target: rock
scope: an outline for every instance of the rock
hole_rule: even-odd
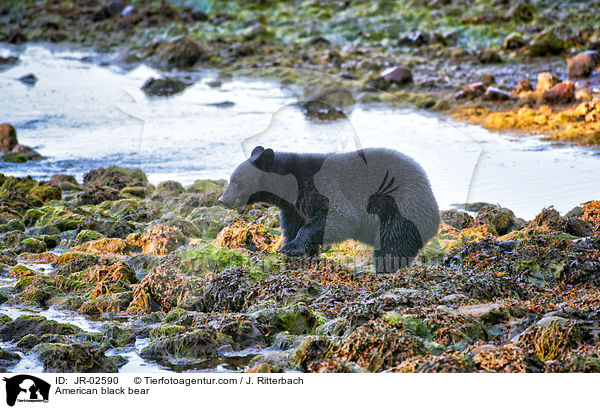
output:
[[[192,185],[187,188],[187,193],[216,193],[221,194],[225,189],[227,185],[227,182],[223,180],[219,180],[215,181],[211,180],[196,180]]]
[[[407,68],[402,66],[395,66],[385,70],[380,74],[372,78],[366,82],[366,86],[386,91],[394,84],[399,87],[407,84],[412,83],[413,79],[411,71]]]
[[[506,37],[503,42],[503,48],[509,50],[514,50],[522,48],[526,43],[521,34],[513,32]]]
[[[77,181],[74,176],[68,175],[56,174],[51,176],[49,183],[50,184],[55,186],[59,186],[63,191],[68,190],[75,190],[79,189],[79,185]]]
[[[488,87],[483,97],[484,100],[493,101],[504,101],[510,99],[510,97],[509,93],[505,91],[495,87]]]
[[[128,5],[121,11],[121,15],[122,17],[126,17],[133,14],[135,11],[135,7],[132,5]]]
[[[129,254],[131,249],[129,245],[123,239],[117,238],[103,238],[85,242],[77,246],[72,248],[72,250],[85,252],[100,255],[120,255]]]
[[[82,331],[77,327],[69,324],[59,323],[53,320],[48,320],[42,316],[30,315],[25,316],[22,316],[4,325],[0,326],[0,339],[4,341],[15,340],[20,339],[26,335],[33,334],[39,337],[47,334],[66,335],[73,335]]]
[[[480,50],[477,54],[477,58],[481,64],[489,64],[500,63],[503,61],[500,55],[496,50],[490,49],[483,49],[485,50]]]
[[[528,54],[531,56],[538,56],[555,55],[560,53],[565,50],[566,46],[565,42],[556,35],[553,28],[551,28],[535,36],[528,49]]]
[[[77,245],[94,240],[105,238],[105,236],[101,233],[91,230],[83,229],[85,230],[80,231],[76,237],[74,243]]]
[[[138,242],[144,253],[155,255],[165,255],[184,245],[186,240],[180,228],[173,226],[154,225],[149,227],[139,238]]]
[[[582,52],[573,57],[567,58],[567,72],[569,77],[574,78],[584,78],[589,76],[593,72],[597,65],[600,54],[596,51],[585,51],[587,52]]]
[[[34,160],[34,161],[43,159],[43,156],[41,155],[36,151],[32,148],[19,144],[17,144],[11,151],[11,153],[16,154],[20,154],[24,155],[27,160]]]
[[[181,361],[190,362],[200,362],[218,357],[220,348],[226,339],[223,335],[210,328],[204,329],[197,329],[191,332],[162,337],[154,340],[140,352],[141,357],[152,359],[161,362],[169,362],[173,363]]]
[[[30,73],[22,76],[19,78],[17,79],[21,82],[27,85],[34,85],[37,83],[38,79],[34,74]]]
[[[146,175],[142,170],[133,168],[123,168],[116,166],[111,166],[113,167],[95,169],[90,171],[85,174],[83,180],[85,186],[105,186],[119,190],[129,186],[146,186],[148,182]]]
[[[581,89],[575,91],[575,100],[580,101],[589,100],[593,98],[593,97],[592,93],[588,90],[581,90]]]
[[[176,94],[182,91],[190,85],[179,80],[174,78],[165,77],[160,79],[150,78],[143,84],[142,89],[146,94],[156,96],[168,96]]]
[[[35,346],[32,350],[37,353],[39,359],[43,364],[45,372],[94,373],[98,372],[115,373],[119,371],[114,361],[114,357],[107,357],[102,349],[88,344],[41,343]]]
[[[411,71],[407,68],[402,66],[395,66],[385,70],[381,73],[381,77],[386,80],[392,83],[400,86],[412,82],[413,80]]]
[[[398,46],[406,46],[419,47],[430,44],[439,43],[443,45],[447,45],[447,40],[442,34],[438,33],[429,33],[417,30],[404,37],[400,38],[397,43]]]
[[[170,42],[161,42],[155,45],[154,54],[151,59],[154,64],[160,68],[167,70],[178,69],[191,69],[196,63],[208,60],[209,56],[196,42],[184,37]]]
[[[543,93],[542,97],[544,102],[552,104],[568,103],[573,101],[575,93],[575,88],[573,83],[569,81],[565,81],[556,85],[550,90]]]
[[[516,89],[515,88],[515,93],[518,95],[522,93],[523,92],[529,91],[533,91],[533,87],[529,79],[523,79],[519,81],[519,82]]]
[[[0,124],[0,149],[6,153],[11,152],[14,147],[18,145],[17,137],[15,128],[11,125],[7,123],[3,123],[5,124]]]
[[[477,97],[482,96],[485,92],[485,85],[481,82],[475,82],[464,86],[462,90],[454,95],[458,99],[473,99]]]
[[[46,251],[47,247],[44,241],[33,238],[26,238],[20,242],[18,247],[16,251],[19,253],[27,252],[30,253],[42,253]]]
[[[1,156],[1,159],[6,162],[13,163],[23,163],[27,162],[27,157],[23,154],[19,153],[15,153],[9,152],[11,153],[6,153]]]
[[[510,13],[511,17],[515,20],[519,22],[527,23],[532,22],[534,18],[536,13],[534,8],[531,4],[527,3],[521,3],[516,5]]]
[[[121,14],[125,8],[123,1],[119,0],[113,0],[105,5],[93,15],[93,21],[100,21],[117,16],[121,15]]]
[[[542,93],[548,91],[554,87],[554,85],[559,83],[558,77],[557,77],[549,72],[543,72],[538,74],[537,79],[536,91]]]
[[[176,197],[186,192],[186,189],[179,182],[173,181],[166,181],[158,184],[156,188],[153,192],[150,198],[153,200],[158,200],[162,201],[170,197]]]
[[[469,227],[473,226],[473,217],[465,212],[454,209],[441,211],[441,218],[443,222],[447,224],[460,230]]]
[[[40,184],[30,190],[29,194],[39,199],[43,203],[54,200],[62,200],[62,189],[57,186]]]
[[[19,58],[16,56],[12,56],[4,57],[0,56],[0,68],[5,68],[5,67],[14,65],[18,62]]]
[[[458,308],[458,313],[462,315],[466,315],[478,318],[481,318],[487,315],[499,310],[503,308],[503,304],[499,303],[489,303],[487,304],[474,304],[470,305],[462,306]]]
[[[236,211],[231,209],[227,209],[220,206],[212,206],[210,207],[201,207],[193,211],[188,217],[199,229],[199,236],[208,239],[214,239],[220,231],[232,222],[237,215]]]

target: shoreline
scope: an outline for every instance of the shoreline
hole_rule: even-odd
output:
[[[293,33],[293,28],[308,11],[301,9],[298,18],[288,15],[291,5],[251,6],[243,16],[235,16],[227,11],[190,9],[165,3],[157,8],[146,1],[135,1],[124,15],[125,3],[117,0],[104,7],[101,3],[84,8],[37,4],[27,1],[18,7],[10,2],[3,6],[29,23],[24,27],[11,21],[0,34],[0,41],[17,44],[44,41],[69,47],[84,47],[117,54],[112,62],[130,69],[143,62],[160,70],[166,75],[185,75],[203,67],[219,70],[223,78],[238,70],[260,70],[263,78],[273,78],[282,83],[307,85],[311,80],[298,75],[297,69],[315,70],[329,76],[330,80],[320,81],[321,88],[346,86],[350,89],[371,87],[388,93],[419,108],[430,109],[466,122],[482,123],[490,128],[550,134],[549,138],[584,146],[599,147],[600,103],[596,104],[600,91],[599,58],[579,55],[600,46],[600,34],[579,21],[588,18],[581,11],[564,25],[552,20],[554,11],[538,6],[518,6],[505,15],[489,14],[490,20],[477,17],[478,11],[467,11],[475,16],[454,20],[450,5],[441,5],[441,17],[432,17],[426,7],[398,7],[399,19],[406,18],[413,13],[422,13],[439,31],[410,31],[391,40],[386,33],[381,39],[358,36],[353,43],[337,35],[333,28],[329,35],[298,33],[290,38],[283,35]],[[394,26],[390,21],[355,4],[347,13],[367,14],[369,23]],[[170,24],[175,24],[176,28],[161,41],[152,37]],[[519,122],[522,107],[532,107],[534,118]],[[266,22],[277,23],[282,17],[282,33],[274,32]],[[540,83],[539,74],[552,72],[550,81]],[[330,16],[336,15],[326,6],[318,6],[319,11]],[[581,105],[586,102],[593,103],[584,113]],[[590,117],[584,128],[580,123],[582,117]],[[234,2],[230,9],[245,9]],[[558,91],[543,96],[558,84]],[[540,110],[546,117],[545,121],[535,113]],[[499,112],[509,112],[501,121]],[[490,37],[478,37],[480,30]],[[518,7],[529,7],[526,13]],[[345,32],[346,39],[353,34]]]
[[[13,318],[0,313],[0,341],[15,343],[1,350],[8,368],[21,360],[16,350],[34,357],[45,370],[114,372],[128,361],[113,350],[143,341],[136,353],[144,360],[176,371],[226,364],[225,368],[253,372],[278,372],[282,371],[329,372],[397,371],[404,372],[558,372],[598,370],[600,362],[598,335],[589,326],[600,307],[597,269],[600,226],[600,201],[589,202],[565,217],[549,207],[528,223],[508,210],[482,203],[471,209],[475,216],[457,210],[443,211],[441,232],[426,245],[413,266],[388,274],[375,274],[369,266],[372,250],[351,241],[330,246],[317,258],[309,260],[283,257],[276,250],[282,245],[277,209],[253,204],[241,213],[214,206],[224,187],[223,182],[197,181],[187,189],[173,180],[152,187],[140,170],[114,167],[89,171],[82,186],[73,177],[55,175],[50,183],[39,183],[29,178],[3,177],[0,192],[3,248],[0,252],[0,268],[6,284],[0,288],[2,303],[70,311],[80,316],[108,320],[99,332],[90,333],[70,323],[61,323],[35,314]]]

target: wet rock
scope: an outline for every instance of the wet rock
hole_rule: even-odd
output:
[[[485,92],[486,89],[484,84],[481,82],[477,82],[465,85],[462,90],[455,94],[455,98],[460,99],[473,99],[482,96]]]
[[[168,96],[176,94],[181,92],[191,84],[186,83],[177,79],[168,77],[159,78],[158,79],[152,78],[149,79],[143,84],[142,89],[146,94],[156,96]]]
[[[56,175],[52,175],[49,181],[49,184],[60,187],[63,191],[68,190],[75,190],[79,189],[79,185],[77,181],[74,176],[68,175],[58,174],[54,174]]]
[[[16,251],[19,253],[27,252],[30,253],[42,253],[46,251],[47,247],[44,241],[33,238],[26,238],[20,242],[18,247]]]
[[[9,124],[5,123],[0,125],[0,149],[6,153],[11,152],[14,147],[18,144],[15,128]]]
[[[160,42],[154,46],[153,55],[150,60],[158,67],[165,70],[180,69],[189,69],[199,62],[208,61],[209,55],[194,41],[183,37],[170,42]]]
[[[121,15],[121,14],[125,8],[123,1],[119,0],[113,0],[105,5],[93,15],[93,21],[97,22],[117,16]]]
[[[569,349],[576,347],[581,341],[584,335],[581,330],[580,326],[575,322],[571,320],[554,316],[550,316],[541,319],[518,337],[518,345],[529,351],[533,352],[541,361],[551,360],[564,357]]]
[[[208,329],[197,329],[193,331],[185,333],[162,337],[153,341],[141,351],[140,355],[145,358],[163,362],[175,363],[185,361],[190,362],[201,362],[212,358],[216,358],[219,354],[219,349],[223,344],[227,344],[225,337],[220,336],[215,330]]]
[[[519,22],[528,23],[532,21],[536,15],[535,11],[534,6],[526,2],[517,4],[511,11],[510,14],[513,19]]]
[[[571,102],[574,98],[575,91],[575,87],[573,83],[569,81],[565,81],[555,85],[552,89],[543,93],[542,97],[543,101],[552,104],[562,104]]]
[[[38,79],[34,74],[30,73],[22,76],[17,79],[24,84],[32,86],[36,84],[38,80]]]
[[[321,336],[308,336],[303,342],[297,350],[295,357],[295,364],[302,370],[306,372],[319,372],[321,366],[321,362],[330,355],[334,347],[333,343],[327,337]]]
[[[454,209],[441,211],[441,218],[443,222],[447,224],[460,230],[469,227],[473,224],[473,217],[465,212]]]
[[[533,91],[533,87],[529,79],[524,79],[520,80],[515,91],[516,94],[519,95],[524,92],[531,91]]]
[[[13,365],[20,361],[21,360],[21,356],[17,353],[8,351],[2,348],[0,348],[0,366],[4,367]]]
[[[514,214],[511,210],[502,208],[498,206],[486,205],[479,210],[475,219],[476,222],[482,224],[492,226],[497,235],[503,235],[516,228],[522,227],[521,222],[515,218]]]
[[[400,86],[409,83],[413,81],[412,73],[409,69],[403,66],[395,66],[384,70],[381,74],[381,78],[393,84]]]
[[[528,48],[528,54],[531,56],[540,56],[555,55],[560,53],[565,50],[566,46],[565,42],[557,36],[553,28],[551,28],[534,37],[534,38]]]
[[[477,58],[481,64],[494,64],[503,62],[502,58],[499,53],[495,50],[491,49],[486,49],[479,51],[477,54]]]
[[[43,364],[45,372],[60,372],[93,373],[99,372],[116,373],[118,369],[114,361],[114,357],[107,357],[102,349],[88,344],[71,344],[49,343],[37,344],[32,351],[38,354],[38,358]]]
[[[106,237],[101,233],[91,230],[84,229],[78,233],[74,241],[74,244],[78,245],[87,242],[104,238]]]
[[[95,169],[88,172],[84,175],[83,181],[85,186],[104,186],[119,190],[129,186],[146,186],[148,182],[146,175],[142,170],[133,168],[123,168],[116,166],[111,166],[113,167]]]
[[[582,52],[573,57],[568,57],[566,61],[567,61],[567,72],[569,77],[574,78],[584,78],[589,76],[600,62],[600,53],[593,50]]]
[[[403,66],[395,66],[387,69],[379,74],[366,81],[366,86],[384,91],[389,89],[393,85],[400,87],[413,82],[412,72],[407,68]]]
[[[0,326],[0,339],[6,341],[19,339],[28,334],[33,334],[39,337],[46,334],[69,335],[76,334],[82,330],[72,325],[59,323],[53,320],[47,320],[46,318],[39,316],[32,315],[30,316],[22,316],[4,325]]]
[[[398,46],[403,46],[420,47],[426,45],[437,43],[445,45],[447,44],[447,40],[442,34],[438,33],[430,33],[417,30],[399,39],[397,43]]]
[[[124,255],[130,253],[131,247],[123,239],[117,238],[102,238],[100,239],[94,240],[83,243],[78,246],[72,248],[72,250],[85,252],[98,255]]]
[[[242,220],[238,220],[233,224],[220,231],[214,243],[215,245],[233,249],[245,248],[251,251],[262,251],[271,252],[279,250],[283,244],[283,237],[280,232],[269,228],[261,224],[253,223],[249,223]]]
[[[23,155],[26,159],[27,160],[33,160],[35,161],[43,159],[43,156],[33,149],[33,148],[19,144],[17,144],[11,151],[12,154],[19,155]]]
[[[41,184],[30,190],[29,194],[39,199],[43,203],[45,203],[54,200],[62,200],[62,189],[57,186]]]
[[[186,191],[184,187],[179,182],[171,181],[166,181],[158,184],[156,188],[153,192],[151,196],[151,200],[158,200],[162,201],[170,197],[174,197],[178,196],[182,194]]]
[[[526,45],[526,42],[521,35],[521,34],[513,32],[506,37],[503,42],[503,48],[509,50],[514,50],[519,49]]]
[[[355,330],[339,347],[335,355],[342,360],[354,362],[369,371],[376,372],[387,369],[396,365],[409,358],[423,354],[423,341],[419,338],[376,321],[370,321]]]
[[[600,201],[590,201],[583,204],[583,214],[582,218],[592,224],[595,234],[598,235],[600,234]]]
[[[149,227],[139,238],[137,243],[142,249],[144,253],[155,255],[164,255],[169,253],[181,246],[185,244],[185,237],[180,228],[173,226],[154,225]]]
[[[503,90],[496,87],[488,87],[483,97],[484,100],[493,101],[505,101],[509,99],[510,99],[510,94],[507,92]]]
[[[234,266],[240,266],[249,264],[248,258],[239,252],[215,245],[188,246],[178,253],[180,260],[180,266],[183,272],[200,275]]]
[[[559,83],[558,77],[557,77],[549,72],[543,72],[538,74],[537,79],[536,91],[542,93],[551,90],[555,85]]]
[[[203,309],[208,312],[217,311],[223,311],[240,312],[245,306],[246,298],[249,285],[247,278],[248,273],[245,269],[238,267],[232,267],[222,271],[213,278],[203,287],[202,296]]]
[[[237,215],[236,210],[227,209],[220,206],[213,206],[211,207],[201,207],[193,211],[188,217],[198,228],[198,233],[199,237],[203,237],[209,239],[214,239],[221,230],[227,226],[230,225]]]

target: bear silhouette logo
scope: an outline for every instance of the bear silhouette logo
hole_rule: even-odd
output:
[[[6,392],[6,399],[8,406],[14,406],[17,401],[34,402],[48,402],[49,394],[51,385],[47,382],[41,379],[31,375],[17,375],[10,378],[4,377]]]

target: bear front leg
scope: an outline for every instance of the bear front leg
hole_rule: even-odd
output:
[[[323,242],[323,238],[326,218],[325,216],[314,216],[304,225],[300,228],[295,238],[283,246],[280,250],[280,252],[289,256],[315,255],[318,253],[319,247]]]
[[[305,221],[294,209],[282,208],[280,210],[280,222],[284,237],[284,245],[295,239],[299,231],[302,227],[304,225]]]

